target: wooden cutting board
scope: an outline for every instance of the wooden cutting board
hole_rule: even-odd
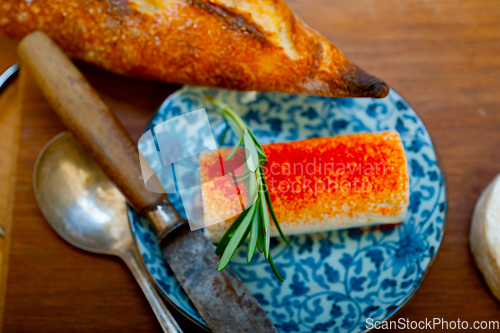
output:
[[[18,84],[14,82],[0,95],[0,131],[1,135],[0,148],[0,223],[6,234],[0,237],[0,324],[2,324],[4,300],[8,267],[8,263],[10,244],[10,233],[12,222],[13,199],[14,189],[14,177],[20,128],[20,104]],[[16,42],[2,38],[0,44],[0,73],[2,73],[15,63],[16,59],[15,52]]]
[[[4,299],[8,266],[8,261],[10,245],[12,220],[14,185],[14,176],[16,164],[21,119],[20,114],[19,91],[18,84],[11,84],[3,93],[0,97],[0,133],[2,133],[2,139],[0,142],[0,184],[4,184],[0,188],[0,225],[4,231],[4,235],[0,235],[0,324],[2,321]]]
[[[489,292],[475,267],[467,242],[471,213],[479,194],[500,170],[500,20],[500,7],[497,0],[427,1],[416,0],[398,1],[364,0],[289,0],[289,4],[304,20],[331,40],[349,57],[368,71],[384,79],[408,101],[424,121],[441,155],[449,186],[449,217],[443,245],[435,264],[418,294],[394,320],[401,318],[418,321],[435,318],[468,320],[470,326],[474,321],[500,320],[500,304]],[[23,122],[19,148],[11,245],[3,327],[6,332],[160,332],[159,327],[143,295],[125,266],[118,259],[89,254],[64,243],[48,226],[36,205],[31,182],[34,162],[43,145],[64,128],[34,87],[26,85],[23,103]],[[84,72],[135,138],[139,136],[154,110],[176,86],[127,79],[84,65]],[[0,59],[15,58],[15,54],[1,50]]]

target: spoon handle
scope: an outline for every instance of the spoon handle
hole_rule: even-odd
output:
[[[164,303],[155,288],[152,284],[144,265],[140,264],[138,257],[137,251],[131,246],[120,255],[121,259],[126,263],[143,291],[155,314],[164,332],[169,333],[182,333],[181,329]]]

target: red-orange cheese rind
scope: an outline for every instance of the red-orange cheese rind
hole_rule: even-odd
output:
[[[402,141],[395,130],[376,133],[365,133],[263,145],[264,150],[270,161],[263,166],[274,210],[286,234],[292,234],[370,225],[380,223],[391,223],[400,222],[406,213],[409,201],[409,182],[408,169]],[[230,207],[217,199],[226,196],[222,187],[203,188],[203,201],[207,216],[217,211],[230,212],[236,216],[241,209],[240,200],[233,200]],[[235,218],[228,218],[224,223],[216,224],[206,229],[207,234],[213,239],[219,238]],[[208,180],[209,169],[220,163],[215,156],[207,156],[201,159],[201,170],[202,179]],[[240,187],[242,195],[247,196],[245,185]],[[212,177],[219,176],[212,173]]]

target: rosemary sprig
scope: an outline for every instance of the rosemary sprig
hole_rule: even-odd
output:
[[[251,262],[257,249],[269,262],[274,273],[279,280],[284,282],[272,260],[270,249],[270,222],[272,218],[283,240],[288,244],[290,243],[282,231],[274,211],[262,167],[268,160],[266,155],[255,136],[242,119],[231,106],[220,102],[210,97],[206,98],[217,106],[226,122],[226,128],[224,132],[224,138],[228,127],[238,136],[238,142],[229,155],[228,161],[234,156],[241,145],[245,148],[246,166],[246,172],[240,175],[233,175],[236,181],[248,181],[249,187],[254,184],[251,178],[255,177],[257,195],[253,204],[242,212],[224,234],[216,248],[216,254],[222,255],[217,269],[221,271],[226,267],[237,249],[249,235],[249,242],[247,250],[247,262]]]

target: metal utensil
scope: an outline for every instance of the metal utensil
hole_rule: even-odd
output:
[[[19,67],[18,64],[15,64],[10,67],[4,72],[0,75],[0,94],[2,94],[13,81],[17,78],[18,74]],[[4,237],[6,236],[6,232],[4,228],[0,224],[0,236]]]
[[[72,132],[77,140],[110,179],[120,190],[132,206],[143,215],[147,216],[158,235],[158,239],[164,256],[181,285],[211,330],[217,333],[268,333],[277,331],[256,299],[230,267],[221,272],[216,270],[219,258],[215,253],[215,246],[198,230],[191,232],[186,222],[169,202],[165,194],[151,192],[144,186],[137,147],[124,127],[117,118],[99,97],[82,74],[62,51],[47,35],[38,31],[28,35],[19,43],[18,52],[24,66],[29,69],[36,83],[62,121]]]
[[[102,254],[118,256],[126,263],[139,284],[150,304],[164,332],[173,333],[182,332],[155,289],[141,260],[135,245],[127,218],[125,198],[112,182],[108,179],[75,139],[69,132],[63,132],[48,143],[39,155],[34,168],[34,189],[37,200],[43,214],[49,223],[60,236],[73,245],[87,251]]]

